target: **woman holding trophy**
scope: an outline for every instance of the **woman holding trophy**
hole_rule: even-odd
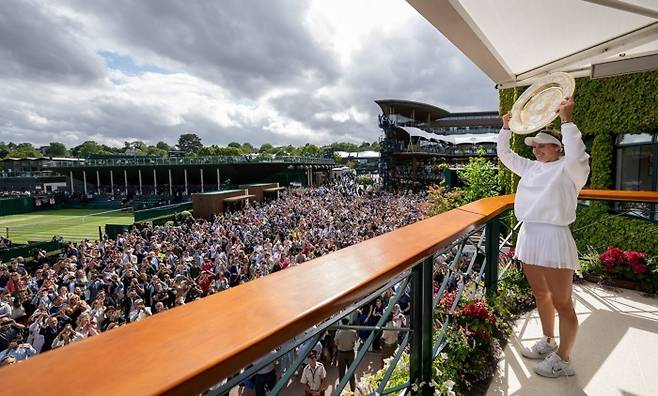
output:
[[[516,194],[514,208],[517,219],[523,223],[520,229],[514,256],[524,263],[523,268],[536,300],[544,336],[533,346],[522,350],[523,356],[533,359],[544,359],[534,368],[537,374],[548,377],[571,376],[575,373],[569,362],[576,338],[578,323],[572,301],[572,281],[574,272],[579,266],[576,245],[568,226],[575,220],[578,194],[587,181],[589,173],[588,156],[579,130],[573,122],[573,85],[565,87],[554,83],[554,76],[549,75],[550,84],[526,91],[527,95],[518,99],[512,112],[503,116],[503,128],[499,133],[497,145],[498,157],[505,166],[521,177]],[[510,149],[510,139],[513,132],[524,134],[533,132],[550,123],[557,114],[562,119],[561,133],[551,130],[540,131],[536,136],[525,138],[525,143],[532,148],[536,161],[519,156]],[[555,310],[559,318],[559,347],[554,338]],[[550,115],[543,114],[551,103]],[[567,76],[567,82],[574,80]]]

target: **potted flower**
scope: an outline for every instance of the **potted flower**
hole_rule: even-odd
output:
[[[658,281],[658,271],[654,262],[646,253],[639,252],[631,250],[623,250],[617,247],[610,246],[603,252],[597,255],[591,248],[581,259],[581,267],[583,278],[587,280],[599,283],[604,282],[620,287],[639,290],[640,289],[646,290],[652,292],[656,291],[655,286]]]

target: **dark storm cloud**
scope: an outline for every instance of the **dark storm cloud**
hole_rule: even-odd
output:
[[[496,110],[497,94],[492,82],[429,24],[423,22],[411,25],[404,36],[397,32],[385,33],[380,31],[371,33],[371,38],[364,40],[370,44],[355,54],[350,67],[344,69],[337,84],[343,88],[343,94],[330,98],[309,98],[309,91],[284,96],[271,101],[281,113],[305,123],[310,127],[330,129],[336,138],[348,135],[356,140],[373,141],[378,137],[380,132],[376,126],[377,116],[381,111],[373,101],[377,99],[399,99],[417,101],[432,104],[453,112],[483,110]],[[340,121],[313,118],[313,114],[343,110],[351,107],[369,115],[369,121],[365,124],[352,120]]]
[[[63,83],[84,83],[100,78],[104,73],[101,62],[92,54],[88,53],[79,44],[79,39],[75,33],[75,22],[65,17],[52,15],[40,4],[30,1],[4,0],[0,2],[0,78],[22,78],[40,81],[53,81]]]
[[[307,6],[305,1],[284,0],[273,3],[269,0],[228,0],[199,2],[177,1],[144,1],[118,0],[109,2],[101,1],[73,0],[78,11],[98,16],[98,27],[123,45],[141,50],[180,64],[184,71],[214,82],[238,94],[253,98],[273,87],[301,83],[310,78],[315,81],[327,83],[336,78],[335,63],[330,52],[315,43],[307,27],[303,24]]]
[[[375,30],[367,37],[358,37],[364,44],[352,53],[348,64],[343,64],[329,42],[317,43],[311,26],[306,24],[309,3],[304,0],[196,1],[104,1],[70,0],[66,3],[21,2],[0,0],[0,85],[0,141],[30,141],[38,145],[60,140],[70,147],[90,138],[107,143],[140,140],[152,143],[162,140],[174,145],[181,133],[193,132],[202,137],[204,144],[225,144],[231,141],[280,144],[329,143],[333,141],[375,141],[381,133],[377,126],[378,107],[374,99],[393,98],[425,102],[453,111],[496,109],[496,93],[491,82],[419,15],[403,29]],[[118,72],[103,67],[102,50],[137,64],[174,71],[176,75],[134,75],[128,80]]]

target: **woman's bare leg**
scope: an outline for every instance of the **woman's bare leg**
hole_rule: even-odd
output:
[[[550,289],[544,275],[544,271],[545,267],[535,266],[537,265],[524,264],[523,269],[526,277],[532,289],[536,302],[544,335],[552,340],[554,337],[555,310]]]
[[[544,276],[552,298],[553,305],[558,312],[559,320],[559,329],[560,341],[557,353],[563,361],[569,361],[575,342],[578,328],[578,320],[572,302],[572,289],[573,275],[574,271],[570,269],[544,268]]]

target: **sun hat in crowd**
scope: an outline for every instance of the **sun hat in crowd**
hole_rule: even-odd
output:
[[[570,75],[563,72],[554,72],[541,77],[534,81],[532,85],[521,94],[515,102],[511,110],[512,118],[510,119],[509,126],[514,133],[521,134],[529,134],[539,130],[548,125],[558,116],[556,110],[565,97],[569,97],[573,95],[575,88],[575,79]]]

